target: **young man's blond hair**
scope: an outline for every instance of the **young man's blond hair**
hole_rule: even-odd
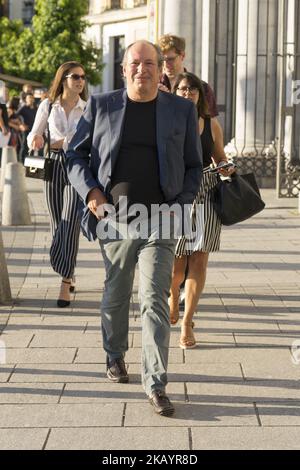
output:
[[[177,54],[181,54],[185,52],[186,43],[184,38],[177,36],[169,34],[164,34],[166,35],[161,36],[158,42],[158,44],[162,52],[164,53],[174,48]]]

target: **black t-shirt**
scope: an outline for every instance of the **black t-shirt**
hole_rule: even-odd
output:
[[[112,175],[111,195],[118,214],[118,205],[119,197],[126,196],[128,200],[128,208],[134,204],[144,204],[150,212],[152,204],[159,204],[164,202],[164,197],[160,187],[158,154],[157,150],[156,133],[156,99],[149,102],[136,102],[132,101],[128,98],[121,144],[117,160]],[[130,217],[128,221],[134,217]]]
[[[17,114],[21,116],[22,116],[25,125],[27,125],[29,129],[28,128],[29,132],[32,128],[34,123],[35,117],[37,110],[34,106],[34,108],[32,108],[26,105],[25,105],[21,107]]]

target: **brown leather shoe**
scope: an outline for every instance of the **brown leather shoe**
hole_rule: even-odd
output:
[[[117,383],[128,383],[129,379],[129,378],[125,365],[125,363],[123,358],[119,358],[109,361],[108,357],[107,360],[107,376],[110,381]]]
[[[166,395],[164,391],[160,390],[154,390],[149,398],[149,400],[154,409],[154,411],[162,416],[172,416],[175,410],[174,407],[167,396]]]

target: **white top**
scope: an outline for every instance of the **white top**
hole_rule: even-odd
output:
[[[31,148],[34,135],[43,135],[46,129],[47,119],[49,123],[50,137],[50,144],[58,141],[64,139],[63,148],[66,151],[71,140],[76,130],[76,127],[85,107],[86,102],[80,98],[75,106],[71,111],[68,118],[63,107],[61,105],[59,96],[56,101],[53,103],[50,115],[48,120],[49,104],[50,106],[48,98],[41,102],[38,108],[33,127],[27,138],[28,147]]]

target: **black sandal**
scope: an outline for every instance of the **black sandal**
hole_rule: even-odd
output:
[[[71,282],[70,288],[70,292],[74,293],[73,292],[75,291],[76,281],[75,276],[73,276]]]
[[[57,306],[61,308],[64,308],[70,305],[70,301],[68,300],[60,299],[60,297],[57,301]],[[62,283],[67,284],[71,287],[71,281],[68,281],[62,280]]]

